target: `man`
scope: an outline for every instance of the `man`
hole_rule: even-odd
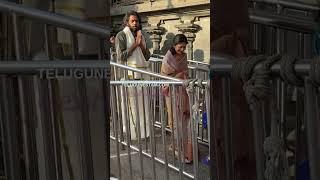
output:
[[[141,31],[142,27],[140,18],[137,12],[133,11],[128,11],[123,20],[123,25],[124,29],[117,34],[115,40],[115,45],[117,57],[117,62],[125,65],[144,70],[148,70],[149,64],[150,52],[146,46],[146,42],[144,37]],[[130,132],[132,141],[138,139],[138,120],[140,121],[140,132],[141,138],[145,138],[149,136],[149,109],[149,102],[148,97],[141,88],[137,88],[137,90],[135,93],[134,88],[128,88],[129,104],[127,108],[122,99],[122,114],[125,115],[127,109],[129,110]],[[138,73],[134,73],[128,70],[128,78],[132,80],[144,80],[148,79],[148,76]],[[139,110],[139,116],[137,120],[136,117],[137,110]],[[136,99],[138,102],[138,107],[136,107]],[[126,126],[124,126],[124,131],[126,131]],[[121,92],[123,97],[124,93],[125,92]]]
[[[130,12],[127,12],[123,20],[123,25],[124,29],[117,34],[115,41],[117,54],[117,58],[118,62],[127,64],[127,65],[140,68],[147,68],[148,66],[148,61],[150,57],[150,52],[146,47],[146,43],[143,35],[142,34],[141,29],[140,18],[137,12],[133,11],[128,11]]]

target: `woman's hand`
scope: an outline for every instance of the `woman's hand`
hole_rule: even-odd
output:
[[[187,79],[187,71],[183,71],[181,72],[180,72],[174,76],[177,78],[184,79]]]
[[[166,86],[162,87],[162,92],[164,96],[169,96],[169,86]]]

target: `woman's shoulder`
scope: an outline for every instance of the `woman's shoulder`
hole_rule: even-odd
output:
[[[163,58],[163,60],[165,60],[171,57],[172,55],[171,51],[169,50],[168,50]]]
[[[165,55],[166,56],[172,56],[172,53],[170,49],[168,50],[167,51]]]

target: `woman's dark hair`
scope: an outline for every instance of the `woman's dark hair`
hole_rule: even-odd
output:
[[[130,16],[136,16],[138,18],[139,24],[139,29],[142,30],[141,19],[139,15],[136,11],[130,10],[132,11],[128,11],[124,17],[123,19],[123,23],[122,26],[125,27],[126,27],[129,21]]]
[[[176,52],[174,46],[180,43],[184,43],[188,44],[187,37],[183,34],[177,34],[173,39],[173,47],[170,48],[171,53],[174,55],[176,54]]]

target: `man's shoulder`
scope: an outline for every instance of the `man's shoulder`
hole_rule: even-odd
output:
[[[116,36],[116,38],[122,39],[125,38],[126,35],[124,31],[122,30],[123,31],[119,31]]]

